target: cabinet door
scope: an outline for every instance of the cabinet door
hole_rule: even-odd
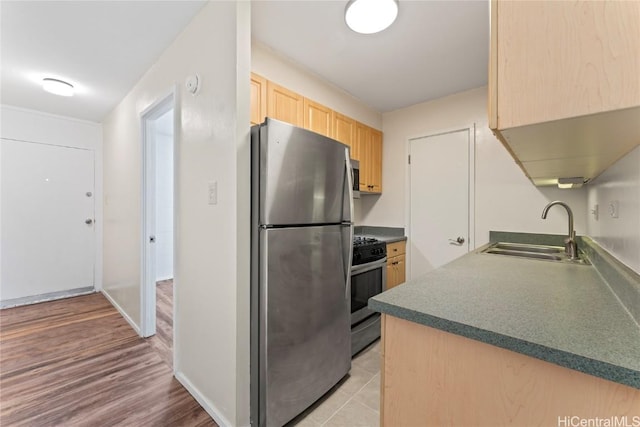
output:
[[[497,74],[497,99],[491,108],[498,108],[497,127],[503,129],[631,107],[640,106],[640,62],[638,56],[640,41],[640,2],[636,1],[495,1],[491,3],[492,13],[492,74]]]
[[[306,98],[304,98],[304,128],[328,137],[333,138],[333,118],[334,112],[327,107]]]
[[[267,107],[266,101],[267,97],[267,83],[266,79],[251,72],[251,77],[250,81],[251,87],[250,91],[251,95],[250,101],[251,109],[250,117],[251,125],[259,124],[263,122],[266,115]]]
[[[369,154],[368,158],[369,164],[369,172],[368,182],[370,186],[370,191],[377,193],[382,192],[382,132],[371,128],[370,134],[369,149]]]
[[[401,284],[405,282],[406,282],[406,255],[402,254],[404,255],[397,256],[395,262],[396,262],[395,266],[396,270],[396,278],[397,284]]]
[[[303,127],[304,123],[303,115],[303,97],[296,93],[278,85],[270,81],[267,81],[267,116],[279,120],[289,123],[295,126]]]
[[[360,161],[360,192],[369,192],[368,171],[368,149],[370,137],[370,128],[363,124],[356,122],[355,131],[355,136],[352,148],[352,158]]]
[[[363,161],[362,157],[362,153],[363,147],[367,145],[369,131],[367,126],[361,123],[355,121],[353,141],[351,153],[352,159],[356,160]],[[362,173],[360,178],[362,186],[363,179]],[[360,166],[362,167],[362,163]]]
[[[386,270],[387,271],[386,284],[386,288],[387,290],[397,286],[396,272],[396,268],[395,267],[392,263],[391,259],[388,259]]]
[[[334,138],[339,141],[347,145],[351,148],[351,158],[354,158],[353,149],[353,141],[355,137],[355,130],[356,124],[354,120],[348,117],[336,112],[333,117],[333,122]]]

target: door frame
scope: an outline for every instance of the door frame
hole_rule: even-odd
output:
[[[476,122],[470,124],[439,130],[429,131],[413,136],[407,138],[405,146],[405,158],[409,159],[410,153],[411,141],[419,139],[438,136],[466,130],[469,132],[468,151],[469,182],[468,183],[469,192],[468,197],[468,235],[468,250],[470,251],[476,248],[475,241],[475,188],[476,140]],[[407,233],[408,239],[411,239],[411,166],[407,160],[405,172],[405,180],[406,184],[405,191],[405,224],[407,224]],[[411,267],[412,251],[410,243],[406,249],[407,254],[406,261],[407,280],[412,279],[411,274]]]
[[[156,284],[155,277],[156,251],[151,249],[149,239],[155,229],[155,145],[154,136],[151,130],[152,122],[173,108],[173,136],[172,140],[174,157],[174,181],[173,185],[174,201],[173,205],[174,219],[173,251],[174,267],[174,290],[176,283],[175,276],[176,244],[177,238],[175,230],[177,222],[176,209],[177,193],[176,188],[178,141],[176,134],[178,127],[176,102],[177,98],[177,87],[174,86],[169,92],[154,102],[140,113],[141,145],[141,250],[140,269],[141,273],[140,306],[140,335],[144,338],[152,336],[156,333]],[[173,311],[172,318],[175,318],[175,299],[171,307]],[[175,326],[173,332],[175,342]]]

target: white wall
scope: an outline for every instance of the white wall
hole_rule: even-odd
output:
[[[377,129],[382,129],[382,115],[359,100],[341,89],[328,83],[305,68],[258,42],[253,41],[252,48],[251,67],[252,71],[278,84],[341,113]]]
[[[209,2],[107,118],[104,123],[105,167],[105,203],[104,290],[136,325],[140,323],[141,172],[140,112],[177,87],[176,109],[179,119],[175,129],[178,144],[176,163],[176,237],[174,345],[176,376],[220,425],[248,425],[249,421],[249,199],[249,136],[250,2],[215,1]],[[184,90],[185,79],[194,72],[200,76],[201,88],[195,96]],[[207,188],[209,181],[218,182],[218,205],[208,205]]]
[[[173,278],[173,240],[174,236],[173,229],[173,177],[174,173],[173,162],[173,123],[174,111],[170,110],[156,120],[155,127],[156,132],[154,140],[155,144],[156,165],[156,186],[155,190],[156,218],[155,234],[156,238],[155,248],[156,252],[156,281],[165,280]]]
[[[95,228],[96,236],[94,285],[97,290],[102,289],[102,244],[103,228],[102,205],[103,184],[102,175],[102,126],[97,123],[25,109],[7,105],[0,105],[0,137],[13,140],[31,142],[60,146],[87,149],[93,151],[95,164],[94,188]],[[3,247],[2,250],[11,250]]]
[[[542,210],[547,203],[554,200],[563,200],[570,205],[574,213],[576,231],[579,235],[586,233],[586,189],[561,190],[549,187],[535,187],[526,177],[500,142],[494,137],[487,124],[487,88],[483,87],[383,114],[383,194],[379,196],[366,196],[361,199],[361,224],[375,226],[406,226],[408,203],[408,167],[407,160],[409,139],[470,125],[476,124],[475,244],[479,246],[489,241],[489,230],[495,230],[563,234],[567,233],[567,214],[558,208],[553,208],[546,221],[541,219]],[[425,185],[446,185],[446,183],[425,183]]]
[[[622,262],[640,275],[640,145],[614,164],[588,185],[588,204],[589,212],[597,203],[599,213],[598,218],[591,214],[588,215],[588,234],[597,242]],[[618,201],[619,209],[618,218],[613,218],[609,212],[609,204],[614,201]]]

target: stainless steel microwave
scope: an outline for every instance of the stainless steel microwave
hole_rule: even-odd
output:
[[[353,173],[353,197],[357,199],[361,198],[359,189],[360,187],[360,174],[359,161],[357,160],[351,159],[351,165]]]

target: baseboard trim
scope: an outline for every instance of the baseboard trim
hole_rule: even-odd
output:
[[[15,307],[34,304],[42,302],[46,302],[78,296],[85,295],[97,292],[94,286],[85,287],[49,293],[6,300],[4,301],[0,301],[0,309],[10,308]]]
[[[181,371],[175,370],[175,377],[196,400],[218,425],[222,427],[229,427],[233,425],[227,418],[222,415],[215,405],[203,396],[200,392]]]
[[[129,316],[113,298],[109,294],[104,288],[101,292],[105,297],[116,309],[121,315],[130,325],[139,336],[141,336],[141,331],[139,327]]]

